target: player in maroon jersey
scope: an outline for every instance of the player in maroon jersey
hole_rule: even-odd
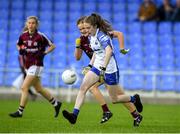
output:
[[[54,106],[55,110],[55,117],[57,117],[61,106],[61,102],[60,102],[53,97],[49,92],[42,87],[40,78],[42,74],[43,68],[43,60],[44,56],[54,50],[55,46],[45,35],[41,33],[37,30],[39,23],[38,18],[35,16],[31,16],[27,18],[26,23],[24,30],[24,31],[20,36],[17,45],[17,50],[18,48],[20,54],[24,56],[24,68],[25,66],[27,76],[26,76],[21,88],[22,90],[21,94],[20,105],[17,111],[9,114],[10,116],[15,118],[18,117],[22,117],[24,109],[27,103],[28,99],[28,89],[32,86],[34,87],[36,91],[42,95],[45,98]]]
[[[77,21],[77,25],[79,29],[81,34],[80,38],[77,39],[76,42],[75,56],[77,60],[80,60],[81,57],[83,52],[85,52],[87,56],[91,59],[93,54],[93,50],[90,47],[89,42],[90,44],[88,37],[89,34],[84,27],[84,19],[87,17],[82,17]],[[118,31],[109,31],[110,36],[118,38],[120,50],[121,53],[124,54],[128,53],[129,50],[124,49],[124,40],[123,33],[122,33]],[[102,83],[97,82],[94,86],[91,87],[91,91],[95,97],[101,105],[101,106],[105,105],[107,106],[105,101],[101,93],[98,88],[98,86],[102,84]],[[130,112],[134,120],[135,120],[138,115],[139,117],[139,113],[136,110],[136,109],[132,103],[124,103],[124,105]],[[106,122],[107,121],[111,118],[112,114],[110,111],[107,112],[103,110],[103,116],[101,122],[102,123]],[[87,68],[86,66],[85,69],[83,71],[84,74],[88,72],[92,66],[90,62],[90,66],[89,64]],[[121,94],[121,90],[117,90],[117,93]],[[140,108],[139,112],[142,112]],[[134,125],[136,125],[135,123]]]

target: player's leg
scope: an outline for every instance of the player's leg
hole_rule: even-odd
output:
[[[126,95],[122,89],[119,85],[113,85],[109,86],[108,84],[107,89],[108,87],[109,94],[111,98],[113,103],[119,103],[119,102],[123,103],[123,104],[130,112],[134,120],[134,126],[139,126],[139,125],[142,120],[142,116],[137,112],[135,107],[134,104],[136,100],[137,99],[133,96]]]
[[[105,74],[105,76],[106,88],[109,89],[108,91],[113,103],[120,103],[118,102],[124,103],[124,104],[129,111],[130,111],[132,115],[135,119],[140,116],[137,115],[141,115],[137,112],[142,112],[143,108],[142,103],[141,103],[139,95],[130,96],[126,95],[125,94],[123,88],[120,87],[119,82],[119,78],[118,71],[110,74]],[[137,111],[136,112],[134,105],[133,107],[133,103],[136,107]]]
[[[8,114],[12,117],[22,117],[23,112],[27,102],[28,98],[28,93],[29,87],[33,84],[35,77],[36,76],[27,75],[24,81],[23,82],[21,89],[21,94],[20,105],[17,111],[14,113]]]
[[[33,84],[34,87],[37,92],[39,93],[45,98],[54,106],[55,110],[55,117],[59,117],[58,116],[60,109],[62,103],[57,100],[51,95],[49,91],[46,90],[42,87],[40,77],[36,77],[35,80],[35,82]]]
[[[85,75],[85,76],[82,83],[80,87],[80,89],[76,98],[76,100],[73,112],[71,113],[67,112],[69,111],[63,110],[63,115],[71,124],[75,124],[80,110],[80,108],[82,105],[84,101],[86,93],[90,87],[92,87],[99,79],[99,78],[94,72],[90,71]]]
[[[141,102],[140,97],[138,94],[133,95],[135,96],[131,96],[135,98],[135,100],[133,104],[125,103],[124,104],[126,108],[127,106],[127,110],[128,108],[130,112],[133,112],[135,108],[136,109],[137,109],[138,112],[142,112],[143,108],[143,106]],[[124,90],[119,84],[119,88],[115,90],[118,90],[116,91],[118,95],[123,95],[124,93],[125,95]]]
[[[124,106],[128,109],[132,116],[134,120],[134,126],[139,126],[139,124],[142,120],[142,115],[140,115],[138,111],[137,111],[135,106],[134,103],[128,102],[127,103],[123,103]],[[116,92],[120,95],[123,94],[123,92],[122,94],[123,88],[120,86],[119,85],[120,89]]]
[[[31,97],[33,101],[37,98],[37,95],[33,92],[31,88],[29,88],[28,92]],[[23,77],[25,80],[26,74],[26,72],[23,66],[19,67],[21,68],[21,72],[23,73]]]
[[[30,87],[28,91],[29,95],[30,95],[32,100],[35,101],[37,97],[37,94],[35,93],[34,92],[31,87]]]
[[[105,104],[106,104],[105,100],[102,94],[99,90],[98,88],[100,85],[99,81],[98,83],[97,83],[90,88],[90,91],[98,102],[99,102],[101,106]],[[104,112],[104,111],[103,110],[103,112]]]
[[[97,83],[90,88],[90,92],[93,94],[96,99],[100,104],[102,108],[103,112],[103,116],[101,120],[101,123],[104,123],[109,120],[112,116],[113,115],[109,109],[105,100],[102,94],[98,88],[99,85],[101,85],[101,83]]]

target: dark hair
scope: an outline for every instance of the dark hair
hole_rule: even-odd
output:
[[[87,17],[88,16],[83,16],[79,18],[76,23],[78,25],[81,23],[85,22],[84,21]]]
[[[107,35],[109,35],[109,32],[112,31],[113,31],[113,29],[111,25],[108,21],[104,19],[99,15],[96,13],[92,13],[91,15],[86,18],[85,18],[84,22],[91,24],[93,26],[97,26],[97,28],[98,28]]]

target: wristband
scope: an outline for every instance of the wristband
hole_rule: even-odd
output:
[[[92,68],[92,65],[91,64],[87,65],[91,68]]]
[[[100,67],[101,70],[106,71],[106,68],[104,67]]]
[[[80,46],[76,46],[76,48],[80,48]]]

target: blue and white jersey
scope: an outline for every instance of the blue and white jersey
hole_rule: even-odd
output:
[[[112,41],[110,37],[97,29],[95,36],[91,36],[90,39],[90,43],[91,47],[95,54],[95,60],[93,66],[99,70],[100,70],[100,66],[103,66],[105,59],[105,49],[108,45],[113,49]],[[114,52],[113,52],[111,57],[109,63],[106,68],[106,72],[104,72],[110,74],[118,71],[117,63],[114,55]]]

